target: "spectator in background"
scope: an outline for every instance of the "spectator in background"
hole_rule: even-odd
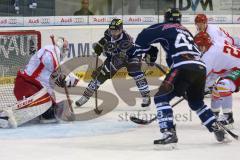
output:
[[[74,15],[93,15],[93,14],[89,9],[89,0],[82,0],[81,2],[82,6],[81,4],[81,9],[75,12]]]
[[[36,0],[29,0],[29,8],[33,9],[37,8],[37,4]]]
[[[14,8],[17,14],[19,14],[20,8],[20,0],[13,0],[12,3],[14,3]],[[35,0],[29,0],[28,2],[30,10],[31,9],[36,9],[37,7],[37,1]]]

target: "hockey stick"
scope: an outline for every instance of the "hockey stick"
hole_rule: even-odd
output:
[[[103,110],[99,110],[98,107],[98,92],[96,88],[95,93],[95,107],[94,111],[97,115],[101,114]],[[98,66],[98,60],[99,56],[96,56],[96,63],[95,68],[96,66],[95,70],[97,70]],[[95,86],[97,89],[97,82],[95,81]],[[97,79],[97,78],[96,76],[95,80]]]
[[[70,98],[68,90],[66,84],[64,87],[65,94],[67,99],[68,105],[69,108],[71,113],[72,113],[73,116],[74,114],[74,111],[72,106],[72,102]],[[55,48],[56,44],[54,39],[54,35],[51,35],[50,37],[53,45],[54,47],[54,51],[58,61],[59,66],[59,70],[61,74],[62,73],[62,69],[60,64],[60,60],[59,60],[57,55],[56,46]],[[74,121],[75,117],[74,115],[73,117],[72,116],[71,121]]]
[[[234,133],[222,124],[223,123],[217,122],[220,127],[224,130],[231,136],[235,139],[238,140],[239,135],[238,137],[238,135]]]
[[[153,118],[149,120],[146,120],[142,119],[132,116],[130,116],[130,120],[135,123],[143,125],[147,125],[151,123],[157,119],[157,116],[156,116]],[[184,100],[186,98],[183,97],[180,99],[171,106],[173,107],[175,106]]]
[[[162,73],[166,75],[167,73],[162,67],[162,66],[156,63],[154,63],[154,66],[158,68],[161,72],[164,72]]]

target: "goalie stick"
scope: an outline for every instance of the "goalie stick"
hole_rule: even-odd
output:
[[[65,94],[67,99],[68,105],[69,108],[72,114],[72,119],[70,119],[68,120],[74,121],[75,119],[74,113],[72,105],[72,102],[70,98],[68,90],[66,84],[64,87]],[[50,36],[53,46],[54,46],[54,50],[55,54],[57,54],[56,50],[56,46],[55,48],[56,44],[54,39],[54,35],[52,35]],[[59,69],[60,73],[62,73],[62,69],[60,64],[60,60],[59,60],[57,55],[56,55],[59,65]]]

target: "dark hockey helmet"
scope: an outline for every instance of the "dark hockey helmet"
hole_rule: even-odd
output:
[[[120,19],[114,18],[116,19],[113,19],[109,25],[109,29],[112,30],[119,30],[123,29],[123,21]]]
[[[182,15],[178,8],[170,8],[165,12],[164,17],[164,22],[181,23],[181,19]]]

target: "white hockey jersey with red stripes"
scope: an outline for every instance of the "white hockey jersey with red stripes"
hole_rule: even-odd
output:
[[[222,76],[234,70],[239,69],[240,69],[240,49],[239,49],[235,46],[230,44],[225,41],[217,41],[219,42],[213,44],[209,49],[208,51],[203,54],[202,59],[205,64],[206,64],[207,70],[207,83],[208,87],[211,86],[213,79],[215,79],[215,80],[220,76]]]
[[[59,65],[58,63],[60,59],[60,51],[58,47],[55,47],[56,48],[56,52],[54,51],[54,46],[52,45],[47,45],[40,49],[37,53],[32,56],[23,73],[35,79],[40,82],[42,86],[46,87],[50,93],[52,92],[50,84],[50,76],[56,69]]]
[[[219,41],[220,40],[225,40],[229,43],[235,45],[235,43],[234,39],[230,34],[220,27],[217,26],[213,24],[208,24],[206,30],[205,30],[209,35],[210,36],[213,43],[215,43]]]

